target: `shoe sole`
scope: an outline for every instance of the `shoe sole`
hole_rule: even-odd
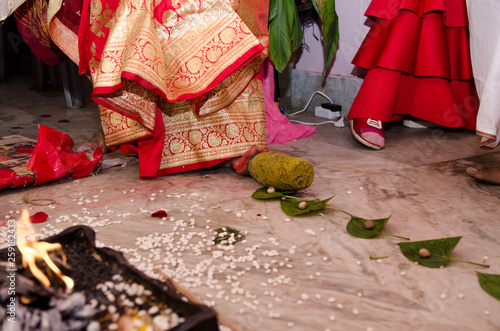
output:
[[[423,129],[436,128],[443,127],[440,125],[435,123],[424,121],[404,120],[403,121],[403,126],[408,127],[406,128]]]
[[[357,141],[368,147],[376,150],[380,150],[382,147],[371,143],[360,136],[354,129],[353,120],[350,120],[350,122],[351,132]]]

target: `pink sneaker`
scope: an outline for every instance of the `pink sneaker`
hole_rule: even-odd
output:
[[[360,142],[366,146],[376,150],[382,149],[385,145],[385,139],[383,133],[383,124],[381,121],[368,118],[357,118],[350,121],[351,127],[351,131],[354,137]]]

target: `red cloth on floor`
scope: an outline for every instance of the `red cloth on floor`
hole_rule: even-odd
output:
[[[13,176],[15,173],[15,171],[11,169],[4,169],[0,168],[0,189],[6,188],[10,186],[12,186],[13,180]]]
[[[74,178],[78,178],[90,175],[97,169],[99,169],[102,162],[103,156],[101,147],[97,147],[94,151],[92,160],[88,159],[87,155],[83,152],[75,153],[73,151],[74,143],[69,136],[51,128],[39,124],[39,130],[37,143],[34,152],[28,163],[28,168],[36,173],[36,180],[34,185],[38,185],[68,176]]]
[[[0,169],[0,190],[8,187],[12,188],[21,187],[37,186],[60,178],[69,177],[74,179],[90,175],[100,170],[103,158],[103,151],[101,147],[97,147],[92,154],[92,159],[89,159],[85,152],[81,152],[77,153],[73,152],[74,142],[68,135],[51,128],[43,125],[39,125],[38,140],[26,167],[33,172],[29,174],[17,174],[14,169]]]
[[[373,0],[365,15],[378,18],[367,35],[353,61],[356,65],[369,69],[361,88],[351,108],[348,118],[364,117],[389,122],[406,114],[449,127],[465,127],[471,130],[475,129],[475,121],[479,102],[475,88],[469,52],[469,42],[467,14],[465,0],[401,0],[397,1]]]

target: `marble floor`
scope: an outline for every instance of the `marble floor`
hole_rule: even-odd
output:
[[[494,165],[500,163],[500,151],[483,151],[478,148],[479,138],[472,132],[437,129],[409,129],[397,124],[386,131],[386,147],[379,151],[369,150],[352,139],[348,126],[340,129],[328,124],[318,127],[315,135],[283,144],[269,144],[269,150],[287,153],[308,160],[315,169],[314,183],[300,196],[325,199],[334,196],[327,204],[367,219],[392,216],[384,231],[418,240],[463,236],[452,257],[491,264],[489,269],[453,261],[443,269],[431,269],[412,263],[402,255],[397,244],[401,239],[383,235],[369,240],[356,238],[345,232],[349,216],[331,209],[299,217],[289,217],[283,213],[277,201],[258,201],[250,197],[261,185],[251,178],[239,176],[229,169],[208,169],[150,179],[139,179],[137,160],[104,170],[94,176],[74,180],[63,179],[34,188],[0,190],[0,216],[15,218],[22,209],[45,212],[50,216],[46,222],[34,225],[43,237],[77,224],[89,225],[96,231],[99,244],[122,251],[132,264],[154,277],[161,277],[152,270],[159,268],[242,330],[500,330],[500,303],[480,288],[475,271],[500,274],[500,187],[478,182],[465,174],[465,169],[472,165]],[[39,123],[69,134],[78,146],[99,128],[98,108],[88,100],[86,108],[66,110],[62,91],[34,92],[32,77],[15,75],[0,83],[0,136],[16,134],[35,139]],[[231,249],[209,245],[215,228],[232,227],[244,233],[247,240],[235,244]],[[53,199],[55,203],[47,207],[25,203],[26,199]],[[168,210],[167,220],[150,217],[150,213],[162,209]],[[298,116],[305,121],[318,121],[310,110]],[[0,246],[6,246],[5,231],[0,229]]]

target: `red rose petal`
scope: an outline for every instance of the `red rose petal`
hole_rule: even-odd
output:
[[[46,220],[48,217],[48,215],[46,213],[42,212],[38,212],[31,216],[30,215],[31,223],[40,223],[46,221]]]
[[[71,121],[67,119],[62,119],[57,122],[62,123],[68,123]]]
[[[43,114],[41,115],[40,116],[40,117],[45,118],[51,117],[53,115],[47,114]]]
[[[167,212],[163,210],[161,210],[156,212],[155,212],[151,214],[152,217],[156,217],[161,218],[167,217]]]

